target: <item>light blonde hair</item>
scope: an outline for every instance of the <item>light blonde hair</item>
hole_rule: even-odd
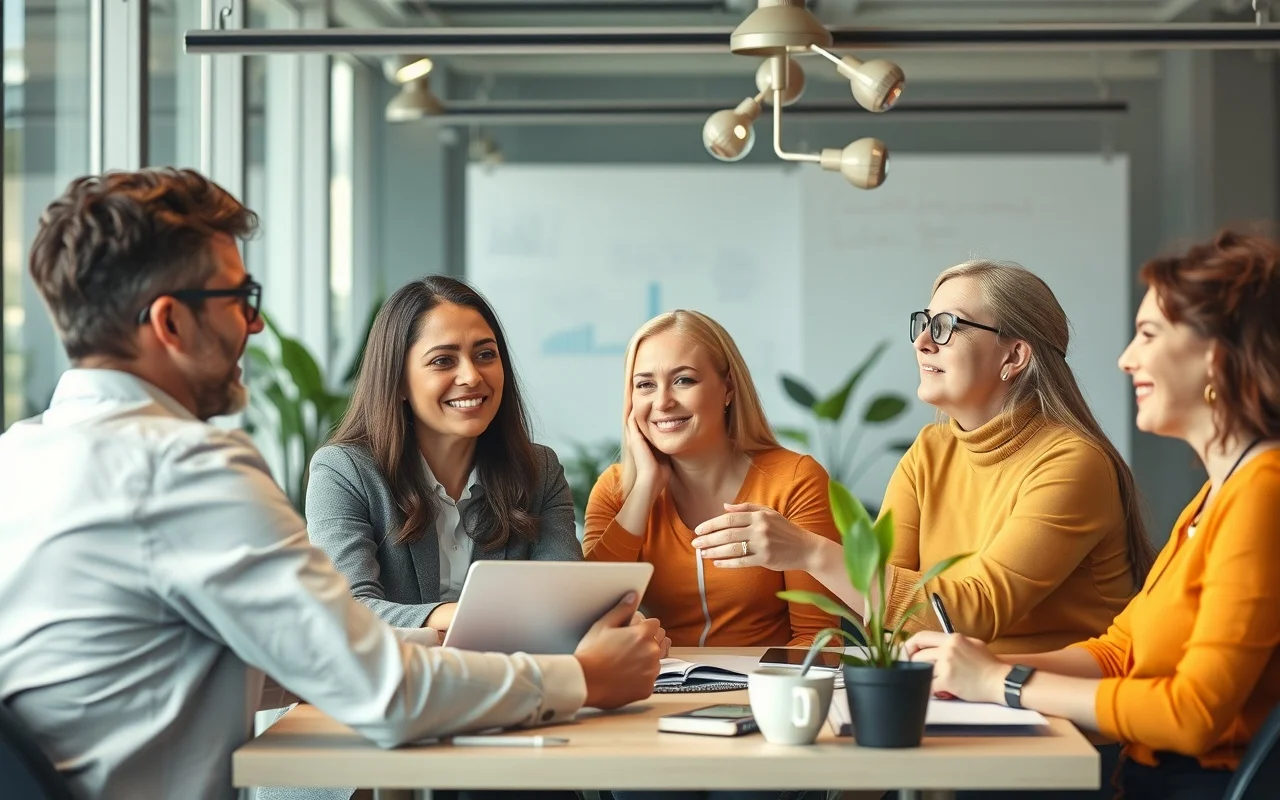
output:
[[[653,318],[641,326],[631,339],[626,352],[624,379],[623,444],[620,457],[623,497],[629,494],[636,477],[635,462],[625,444],[631,409],[630,401],[636,357],[641,343],[652,336],[668,332],[687,338],[707,352],[718,375],[733,388],[733,398],[726,410],[726,429],[728,438],[736,452],[749,454],[780,447],[767,419],[746,363],[732,338],[722,326],[705,314],[688,310],[674,310]]]
[[[1065,313],[1048,285],[1031,271],[1016,263],[975,260],[960,264],[943,271],[934,282],[933,292],[950,279],[969,278],[978,286],[982,303],[991,316],[1000,341],[1022,340],[1030,346],[1032,355],[1026,368],[1011,380],[1002,412],[1006,417],[1023,405],[1034,401],[1045,418],[1066,427],[1082,439],[1097,446],[1112,464],[1118,478],[1118,486],[1125,518],[1128,548],[1135,590],[1142,586],[1155,558],[1155,550],[1146,533],[1139,496],[1130,469],[1094,417],[1066,360],[1070,337],[1069,323]]]

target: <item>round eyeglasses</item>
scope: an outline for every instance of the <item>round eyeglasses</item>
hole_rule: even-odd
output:
[[[910,337],[912,342],[916,341],[924,331],[928,330],[934,343],[938,345],[946,345],[949,341],[954,330],[960,325],[966,325],[1000,334],[999,329],[961,318],[950,312],[941,312],[932,316],[926,311],[917,311],[911,313],[910,326]]]

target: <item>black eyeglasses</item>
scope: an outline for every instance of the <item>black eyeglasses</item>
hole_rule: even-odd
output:
[[[956,327],[960,325],[965,325],[978,328],[1000,334],[999,329],[964,319],[950,312],[942,312],[932,316],[926,311],[917,311],[911,313],[910,326],[911,341],[915,342],[927,328],[933,341],[940,346],[948,343]]]
[[[160,297],[169,296],[181,302],[190,304],[207,298],[234,297],[240,298],[243,304],[246,321],[250,324],[254,323],[259,317],[262,293],[262,285],[250,279],[239,287],[223,289],[186,289],[166,293],[155,298],[140,311],[137,318],[137,324],[145,324],[149,319],[151,305]]]

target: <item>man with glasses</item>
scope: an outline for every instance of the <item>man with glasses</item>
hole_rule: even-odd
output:
[[[629,625],[639,598],[630,597],[599,621],[571,657],[467,653],[413,645],[359,604],[326,557],[308,543],[304,522],[291,507],[248,437],[207,424],[207,419],[241,410],[247,401],[238,364],[250,336],[261,331],[261,287],[245,273],[236,242],[256,230],[257,217],[217,185],[190,171],[150,170],[78,179],[41,216],[29,268],[71,361],[44,415],[15,424],[0,440],[0,696],[81,797],[232,798],[231,752],[249,738],[267,676],[384,747],[464,730],[565,721],[585,704],[607,709],[649,696],[658,670],[660,630],[655,620]]]

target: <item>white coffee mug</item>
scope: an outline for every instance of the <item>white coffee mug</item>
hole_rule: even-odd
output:
[[[834,672],[812,670],[802,676],[799,669],[777,668],[764,668],[753,671],[748,677],[748,695],[754,719],[765,739],[770,743],[785,745],[804,745],[812,743],[826,720],[834,689]]]

